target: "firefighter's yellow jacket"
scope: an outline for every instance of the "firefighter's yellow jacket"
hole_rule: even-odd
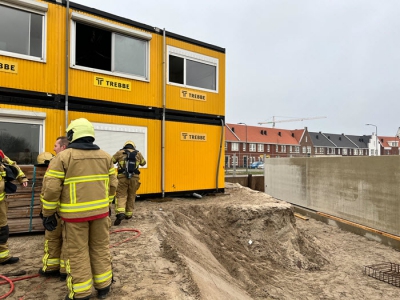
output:
[[[95,150],[87,150],[68,148],[52,159],[44,178],[41,199],[43,206],[43,215],[47,217],[53,214],[57,211],[64,220],[73,219],[83,219],[106,214],[109,210],[109,206],[114,197],[118,183],[115,172],[114,164],[110,155],[101,149]]]
[[[5,198],[5,182],[4,177],[6,176],[6,172],[3,163],[16,167],[18,171],[18,174],[16,178],[17,179],[19,183],[27,182],[28,180],[25,175],[15,161],[13,161],[9,158],[5,155],[3,159],[0,158],[0,201],[4,200]]]

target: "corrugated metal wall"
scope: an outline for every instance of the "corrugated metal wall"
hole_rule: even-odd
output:
[[[220,150],[221,128],[217,126],[213,126],[196,124],[191,124],[176,122],[167,122],[166,127],[167,134],[166,147],[166,172],[167,174],[165,187],[167,192],[174,192],[184,190],[197,190],[200,186],[204,189],[211,189],[216,188],[216,183],[218,156]],[[207,136],[207,141],[186,141],[181,139],[181,132],[204,134]],[[221,160],[219,165],[220,171],[218,175],[218,188],[224,188],[224,174],[223,170],[224,160],[224,150],[221,154]]]
[[[221,160],[217,168],[222,130],[220,125],[206,125],[183,121],[169,121],[167,116],[166,126],[165,171],[165,192],[172,192],[220,189],[224,189],[224,140],[222,144]],[[47,19],[47,52],[46,63],[42,63],[0,55],[0,59],[4,59],[19,62],[19,74],[0,72],[1,87],[23,91],[48,93],[62,98],[65,92],[65,7],[46,2],[48,6]],[[116,80],[130,81],[132,88],[131,92],[94,86],[94,78],[98,73],[69,68],[69,96],[95,100],[104,101],[148,107],[162,108],[163,72],[163,35],[152,32],[150,43],[150,82],[115,77]],[[84,117],[94,122],[148,127],[148,151],[146,159],[152,166],[143,170],[141,176],[142,185],[140,189],[140,194],[162,193],[162,126],[161,115],[151,119],[114,115],[109,112],[97,113],[80,112],[76,110],[69,110],[69,120]],[[182,111],[190,113],[210,114],[220,117],[225,115],[225,53],[170,38],[166,38],[166,44],[219,59],[219,92],[215,93],[200,91],[207,95],[207,101],[197,101],[180,98],[180,87],[166,85],[166,109]],[[1,108],[43,112],[46,112],[44,140],[45,151],[52,151],[57,136],[65,135],[65,113],[62,100],[55,109],[19,105],[16,97],[15,104],[1,104]],[[183,131],[207,136],[207,141],[186,141],[181,139]],[[141,31],[143,30],[83,12],[80,13],[109,22]]]

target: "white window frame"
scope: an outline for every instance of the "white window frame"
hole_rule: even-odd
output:
[[[300,151],[300,146],[295,146],[295,153],[299,153]]]
[[[239,143],[235,142],[232,142],[231,145],[231,151],[234,152],[235,152],[239,151]]]
[[[282,145],[281,147],[281,151],[282,153],[286,153],[286,145]]]
[[[135,80],[149,82],[150,80],[150,40],[152,39],[152,35],[148,33],[121,26],[111,23],[74,12],[71,14],[70,37],[70,67],[76,69],[97,73],[124,78],[134,79]],[[90,26],[97,27],[104,30],[110,31],[112,34],[112,50],[114,45],[115,34],[121,34],[130,37],[147,41],[146,58],[146,76],[142,77],[137,75],[124,73],[116,71],[109,71],[77,65],[75,65],[76,55],[75,49],[76,49],[76,22]],[[114,61],[115,58],[112,52],[112,65],[111,69],[113,69]]]
[[[307,146],[307,154],[311,154],[312,151],[310,150],[312,150],[311,147],[312,146]]]
[[[40,126],[39,143],[39,150],[38,148],[39,153],[44,152],[45,138],[44,139],[46,113],[42,112],[37,112],[18,110],[0,109],[0,122],[16,123],[25,124],[32,124]]]
[[[212,57],[193,52],[175,47],[171,46],[167,46],[167,58],[168,62],[167,75],[167,84],[177,86],[184,87],[192,89],[205,91],[214,93],[218,93],[219,89],[219,59]],[[186,84],[186,61],[187,59],[216,67],[216,90],[206,89]],[[170,82],[169,77],[169,55],[180,57],[184,59],[184,84],[174,83],[176,82]]]
[[[242,150],[245,151],[246,151],[246,143],[243,143],[243,147]]]
[[[0,55],[34,61],[46,63],[47,33],[47,17],[48,5],[45,3],[36,1],[28,0],[4,0],[0,1],[0,5],[2,5],[21,10],[26,12],[38,14],[43,16],[42,31],[42,57],[37,57],[11,52],[0,50]]]
[[[249,152],[256,152],[256,144],[254,143],[250,143],[249,146]]]
[[[267,148],[267,152],[270,152],[270,145],[268,143]]]
[[[264,152],[264,144],[257,144],[257,151],[260,152]]]

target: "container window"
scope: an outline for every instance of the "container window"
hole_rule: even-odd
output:
[[[25,10],[23,8],[0,5],[0,54],[22,58],[36,60],[44,60],[45,56],[44,51],[45,47],[44,42],[45,15],[39,12],[37,13]]]
[[[151,34],[128,27],[125,27],[75,12],[73,12],[71,16],[71,67],[87,71],[144,81],[149,81],[150,52],[150,46]]]
[[[114,73],[118,73],[136,76],[143,78],[148,78],[147,65],[147,61],[148,41],[132,37],[119,34],[108,30],[76,22],[76,29],[75,54],[75,65]]]
[[[218,59],[170,46],[168,48],[168,84],[176,85],[208,91],[218,92]]]
[[[17,119],[1,118],[0,116],[0,139],[2,143],[1,148],[8,157],[20,164],[35,164],[38,154],[42,152],[43,121],[23,119]]]

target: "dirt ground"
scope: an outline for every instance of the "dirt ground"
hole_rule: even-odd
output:
[[[295,217],[290,204],[275,199],[265,194],[234,184],[226,183],[225,194],[207,196],[202,198],[178,198],[137,202],[133,219],[111,228],[111,252],[113,259],[114,283],[108,299],[178,299],[333,299],[400,299],[400,288],[367,276],[363,274],[364,266],[387,262],[400,263],[400,252],[379,243],[311,219],[307,221]],[[11,236],[9,240],[11,253],[20,257],[20,262],[14,265],[0,266],[0,274],[23,270],[29,275],[35,275],[40,267],[43,248],[43,233],[33,235]],[[15,282],[15,289],[7,299],[63,299],[67,293],[66,283],[53,278],[34,277]],[[0,288],[0,297],[9,291],[9,284],[2,284]],[[115,232],[121,229],[137,230]],[[95,290],[91,299],[97,299]]]

